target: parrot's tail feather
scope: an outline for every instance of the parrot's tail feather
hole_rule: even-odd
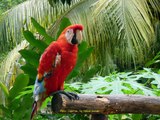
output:
[[[32,107],[32,111],[31,115],[30,120],[32,120],[32,119],[34,115],[36,111],[37,113],[37,102],[35,100]]]

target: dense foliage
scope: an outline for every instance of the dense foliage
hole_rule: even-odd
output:
[[[65,90],[79,93],[96,94],[140,94],[152,96],[160,96],[160,85],[159,80],[160,78],[159,71],[156,72],[151,69],[147,68],[138,71],[132,72],[115,72],[107,76],[103,77],[98,75],[96,77],[95,75],[101,67],[97,67],[99,66],[93,67],[93,66],[85,72],[80,75],[79,74],[80,69],[85,60],[88,58],[93,50],[93,48],[87,46],[86,42],[82,42],[82,43],[79,47],[79,58],[76,66],[72,73],[69,75],[68,80],[65,85]],[[12,89],[8,90],[2,83],[0,85],[7,98],[7,104],[5,105],[1,104],[0,108],[2,109],[3,113],[1,117],[8,120],[13,118],[18,120],[19,119],[29,119],[31,110],[32,103],[32,99],[33,86],[34,82],[37,72],[36,70],[38,65],[39,59],[41,54],[51,41],[55,39],[48,35],[43,27],[39,25],[35,19],[31,18],[32,24],[36,29],[38,33],[44,37],[44,41],[37,39],[33,34],[33,33],[28,30],[24,30],[23,34],[26,39],[31,45],[26,49],[19,51],[23,59],[25,59],[25,64],[20,67],[25,72],[19,75],[18,75],[12,88]],[[40,113],[35,119],[47,119],[52,118],[60,120],[67,119],[67,118],[72,120],[76,119],[81,120],[89,119],[89,115],[60,115],[58,114],[53,116],[47,114],[45,115]],[[135,115],[130,114],[126,115],[109,115],[109,119],[119,119],[117,120],[126,119],[130,119],[139,120],[143,118],[154,119],[160,118],[158,116],[148,115]],[[61,23],[57,35],[67,26],[71,24],[67,18],[64,18]],[[147,64],[148,65],[156,64],[156,60],[160,57],[158,53],[156,57]],[[52,98],[48,98],[42,107],[46,107],[47,103]],[[80,81],[75,81],[75,78],[77,79]]]
[[[27,0],[0,0],[0,15],[7,10],[8,10],[16,5],[17,5]]]
[[[39,62],[39,58],[47,46],[58,37],[62,30],[67,26],[73,23],[81,23],[85,26],[84,35],[84,40],[79,47],[78,60],[76,66],[65,82],[65,90],[85,94],[139,94],[149,96],[160,96],[160,48],[160,22],[157,16],[157,11],[160,13],[158,0],[146,0],[142,1],[138,0],[112,0],[108,1],[104,0],[99,1],[95,0],[42,0],[40,1],[33,0],[25,2],[28,4],[19,6],[18,9],[13,9],[8,15],[7,19],[2,22],[0,29],[5,34],[0,34],[3,39],[0,39],[1,49],[5,51],[12,48],[22,40],[21,33],[22,32],[25,39],[20,45],[20,49],[15,47],[14,51],[19,51],[20,55],[16,56],[12,61],[4,60],[2,64],[12,71],[7,71],[1,67],[0,70],[0,79],[3,78],[0,82],[0,86],[2,97],[5,96],[5,102],[2,102],[0,97],[0,119],[13,120],[29,119],[31,111],[33,98],[32,100],[33,86],[37,73],[37,69]],[[90,115],[66,115],[60,114],[52,115],[39,112],[35,119],[40,120],[56,119],[57,120],[88,120]],[[110,115],[108,116],[110,120],[155,120],[160,119],[160,115],[138,114],[124,114],[120,115]],[[6,10],[25,0],[0,0],[0,14]],[[42,109],[43,109],[52,98],[48,98],[43,104]],[[7,53],[3,52],[0,56],[0,62]],[[9,55],[8,59],[14,56],[13,51]],[[28,16],[34,16],[34,18],[28,18]],[[49,26],[53,21],[55,21],[53,25]],[[47,29],[41,26],[50,27]],[[12,16],[14,10],[16,14]],[[12,65],[11,62],[17,63]],[[21,15],[20,9],[23,11]],[[15,68],[16,65],[20,67]],[[28,11],[33,9],[33,11]]]
[[[21,32],[23,27],[29,28],[31,31],[32,27],[29,16],[35,18],[43,27],[48,28],[47,31],[53,38],[59,25],[59,21],[65,16],[66,16],[70,19],[72,23],[80,23],[85,26],[84,37],[88,44],[95,47],[94,53],[88,61],[88,67],[86,64],[86,69],[92,64],[100,64],[103,68],[101,69],[103,76],[115,70],[122,71],[126,69],[130,69],[137,68],[138,65],[144,66],[144,63],[153,57],[156,53],[158,48],[155,51],[155,46],[159,46],[158,40],[154,38],[156,38],[156,31],[154,28],[155,24],[158,23],[157,18],[153,18],[153,14],[157,14],[159,10],[159,0],[141,0],[143,1],[135,0],[111,0],[107,2],[106,0],[72,0],[71,5],[65,4],[67,3],[62,4],[62,0],[56,0],[57,2],[51,7],[47,0],[29,0],[19,5],[11,10],[7,12],[6,16],[0,20],[0,44],[2,45],[0,48],[1,51],[11,50],[14,46],[18,44],[23,40]],[[153,8],[154,13],[151,12],[151,8]]]
[[[34,87],[27,87],[27,85],[32,85],[34,84],[37,72],[37,69],[39,61],[41,54],[44,52],[45,48],[56,38],[53,38],[47,34],[45,29],[41,26],[39,25],[35,19],[31,18],[32,23],[33,25],[36,29],[39,34],[43,36],[45,40],[43,41],[36,38],[35,37],[32,32],[31,32],[28,30],[24,30],[23,34],[24,34],[25,39],[30,43],[30,46],[26,49],[19,51],[21,55],[25,60],[25,64],[21,66],[21,69],[25,72],[19,75],[18,75],[13,86],[11,90],[8,90],[5,86],[5,85],[1,83],[0,85],[5,94],[7,98],[7,104],[6,106],[2,105],[0,107],[2,109],[3,113],[3,118],[9,119],[13,118],[18,120],[19,119],[23,118],[27,119],[30,117],[31,107],[32,106],[31,103],[33,102],[29,102],[25,107],[24,103],[28,101],[32,101],[31,96],[32,96],[33,88]],[[71,79],[79,74],[80,69],[82,65],[85,61],[90,55],[93,50],[93,48],[92,47],[88,47],[86,42],[82,42],[82,43],[79,47],[79,51],[78,56],[80,56],[74,69],[70,75],[69,75],[68,79]],[[69,20],[66,18],[64,18],[61,23],[58,31],[56,36],[60,36],[59,35],[65,27],[66,27],[71,24]],[[23,107],[21,109],[21,111],[23,111],[22,109],[27,110],[25,113],[20,116],[15,115],[15,111],[18,115],[17,109],[20,110],[19,107]],[[22,93],[22,90],[24,90],[24,87],[27,92],[23,91]],[[30,107],[30,108],[27,107],[31,106]],[[11,106],[13,105],[14,107]],[[82,56],[83,54],[83,58]],[[29,89],[29,93],[28,91]]]

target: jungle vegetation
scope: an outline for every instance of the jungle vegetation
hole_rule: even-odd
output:
[[[160,0],[13,0],[0,0],[0,81],[0,109],[0,118],[7,119],[7,120],[12,119],[18,120],[25,119],[29,119],[33,100],[32,98],[33,86],[37,72],[36,70],[40,56],[48,45],[57,38],[60,32],[68,25],[78,23],[83,24],[85,29],[83,33],[83,38],[84,40],[79,47],[79,58],[76,66],[65,82],[65,90],[85,94],[139,94],[149,96],[160,96],[160,6]],[[142,119],[155,120],[160,119],[160,116],[148,114],[118,114],[116,115],[109,115],[109,120],[144,120]],[[40,111],[35,119],[39,120],[42,119],[54,119],[63,120],[67,119],[72,120],[89,120],[89,115],[66,115],[56,114],[58,115],[42,114]],[[44,104],[42,109],[46,107],[49,98]]]

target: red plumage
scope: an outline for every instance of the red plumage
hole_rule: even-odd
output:
[[[37,79],[35,85],[34,95],[36,104],[37,105],[33,105],[38,107],[35,108],[35,106],[32,111],[32,113],[31,120],[33,116],[35,111],[36,110],[37,111],[46,97],[47,97],[52,93],[61,90],[63,90],[64,81],[71,71],[72,71],[76,64],[77,58],[78,48],[78,44],[74,44],[76,43],[75,40],[78,40],[76,39],[81,38],[81,35],[79,31],[81,31],[83,30],[83,26],[78,24],[74,24],[76,25],[72,25],[64,29],[57,40],[57,41],[52,42],[47,48],[42,55],[40,59],[40,63],[39,63]],[[81,40],[77,41],[80,42],[80,41]]]

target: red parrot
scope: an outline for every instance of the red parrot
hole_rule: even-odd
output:
[[[64,81],[69,74],[73,69],[76,64],[77,58],[78,48],[78,44],[81,42],[82,38],[82,34],[83,26],[79,24],[74,24],[76,25],[67,26],[69,27],[65,28],[56,41],[53,42],[49,45],[41,56],[40,60],[39,61],[38,73],[36,79],[34,87],[34,101],[31,115],[31,119],[32,119],[36,111],[38,111],[41,106],[43,101],[48,97],[54,93],[59,92],[60,92],[68,96],[69,98],[74,97],[75,97],[76,100],[78,97],[76,94],[64,92]]]

